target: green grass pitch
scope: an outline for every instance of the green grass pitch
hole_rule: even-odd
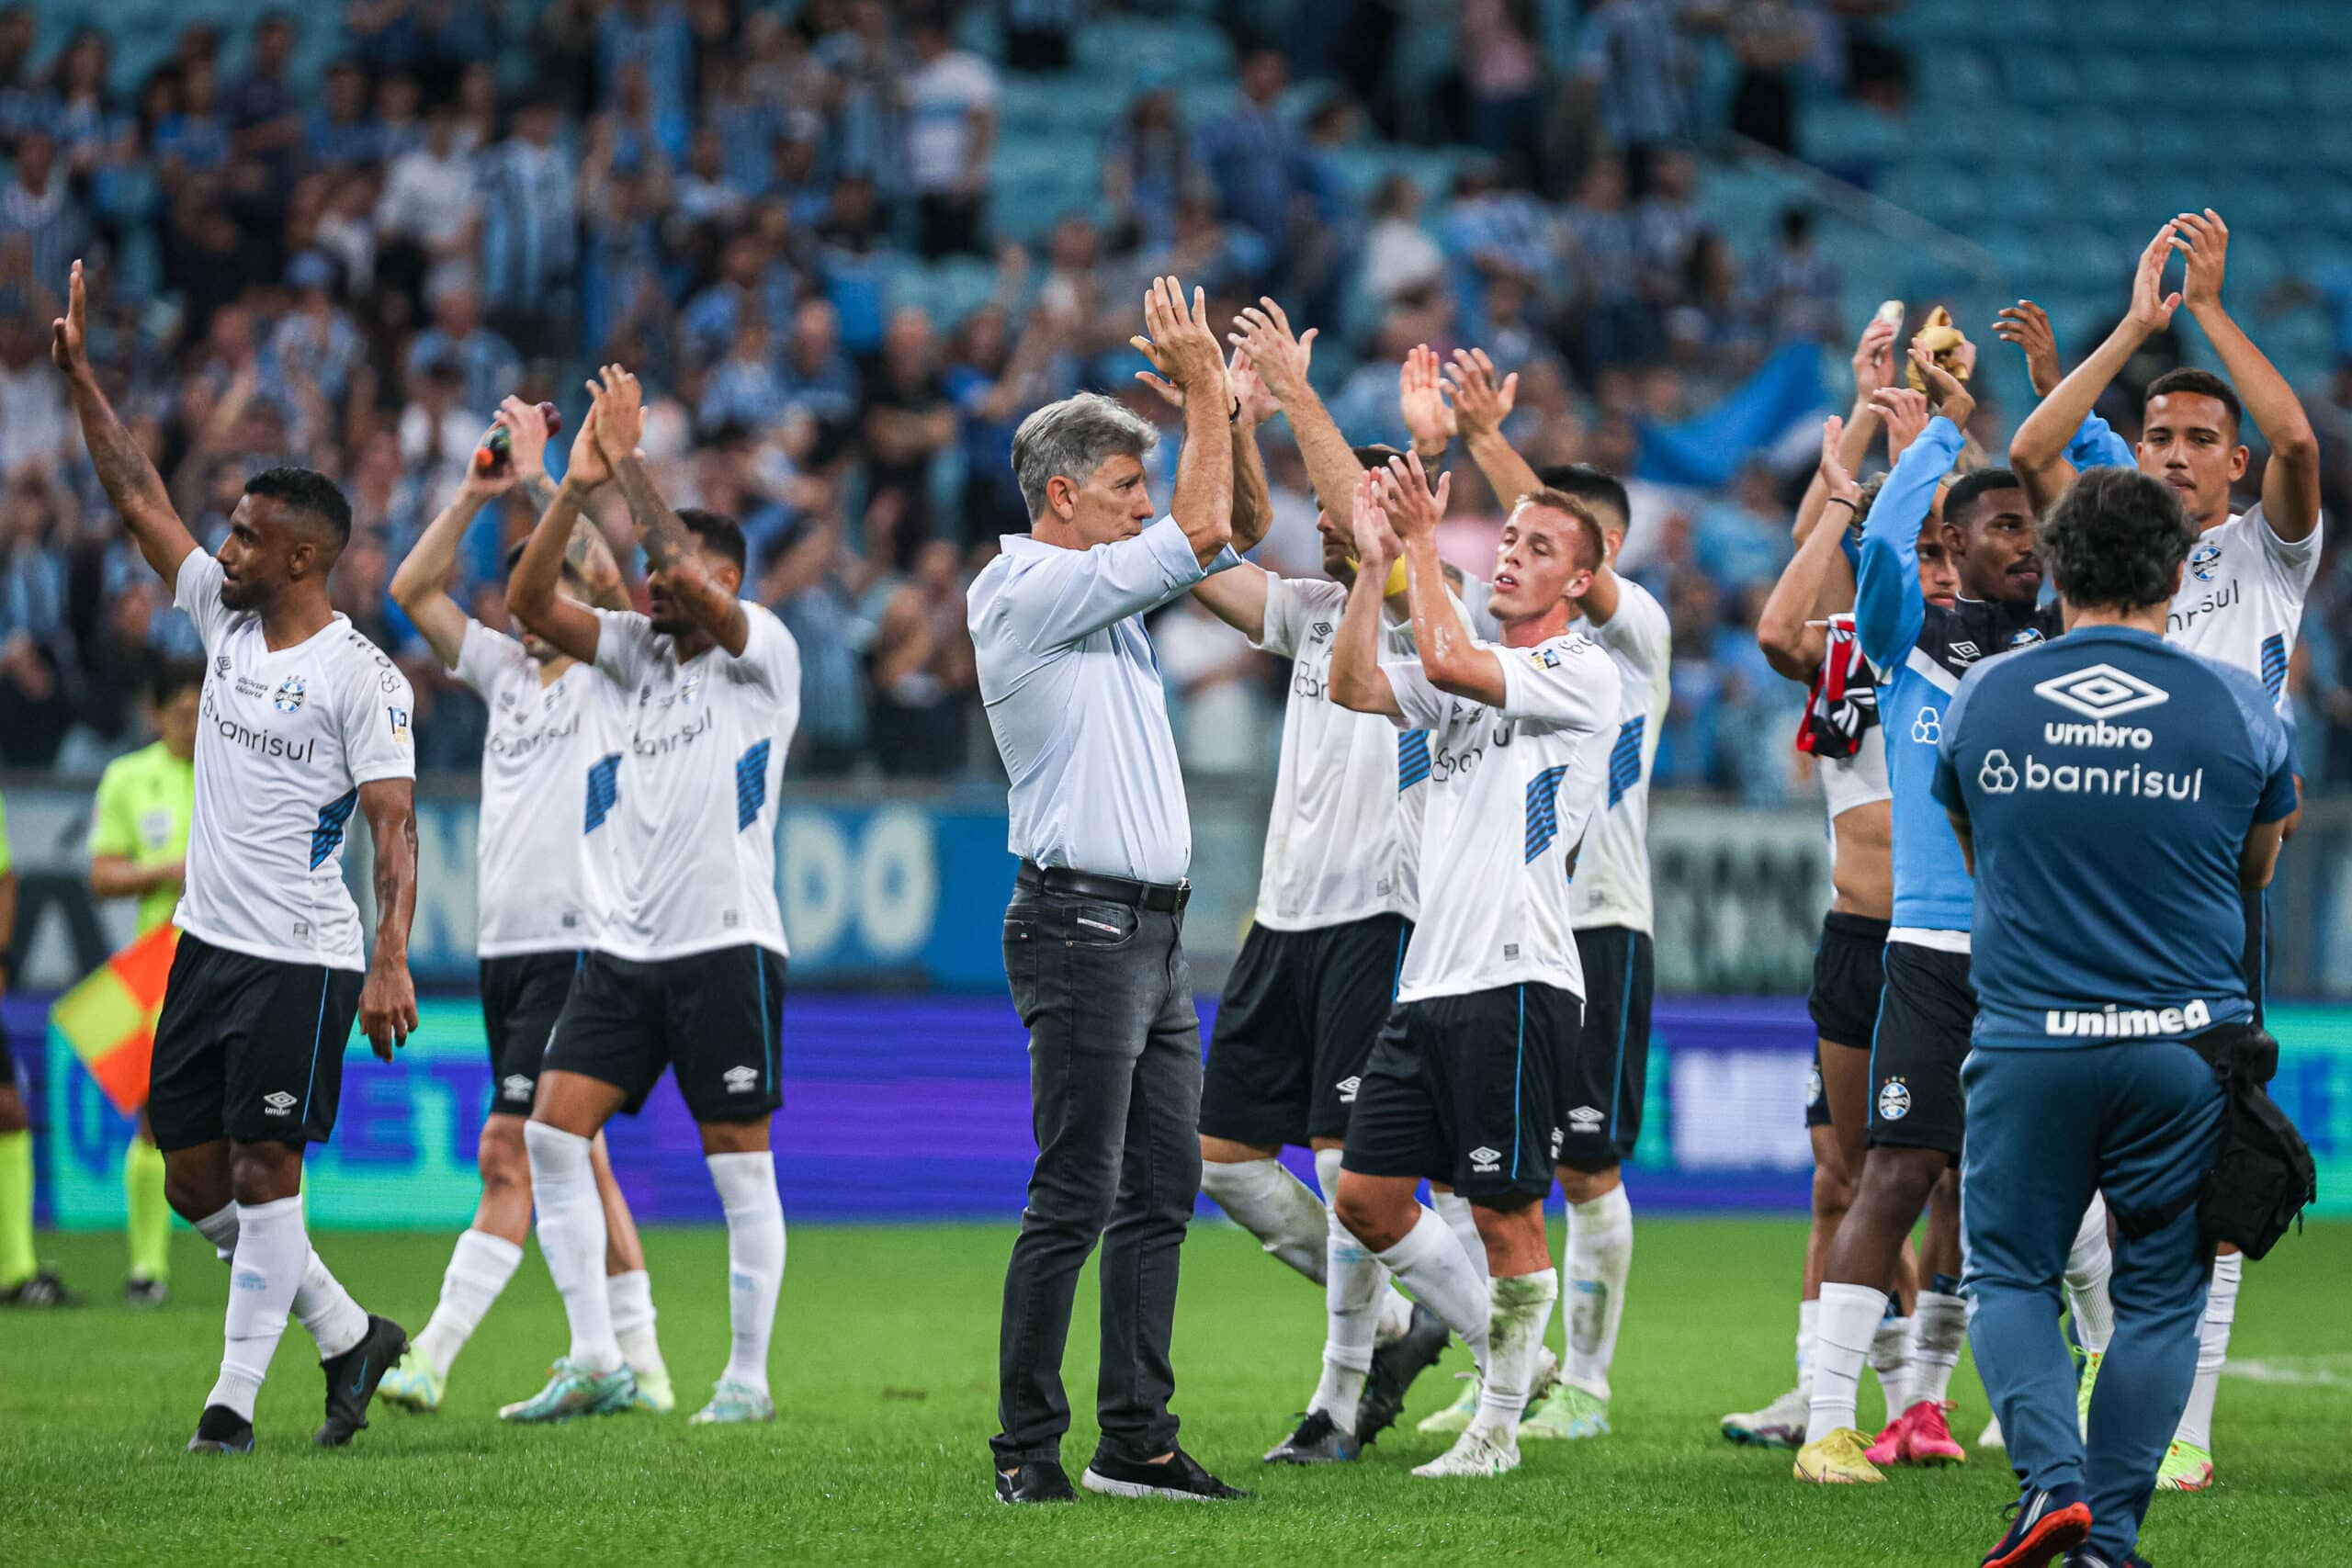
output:
[[[1997,1454],[1945,1472],[1902,1472],[1881,1488],[1814,1489],[1792,1483],[1789,1454],[1733,1449],[1716,1432],[1721,1412],[1759,1404],[1789,1385],[1801,1226],[1780,1221],[1642,1221],[1615,1383],[1614,1436],[1591,1443],[1528,1445],[1521,1471],[1496,1481],[1430,1483],[1406,1472],[1440,1448],[1408,1422],[1452,1397],[1459,1349],[1418,1388],[1408,1422],[1354,1467],[1277,1472],[1258,1462],[1310,1390],[1322,1333],[1319,1295],[1222,1223],[1197,1225],[1186,1254],[1176,1357],[1185,1441],[1213,1469],[1259,1495],[1228,1507],[1082,1499],[1073,1507],[1009,1511],[993,1504],[988,1473],[998,1293],[1011,1232],[1006,1226],[795,1227],[772,1365],[781,1420],[758,1430],[688,1428],[727,1352],[724,1233],[689,1228],[646,1235],[664,1344],[682,1411],[526,1430],[501,1427],[494,1406],[532,1392],[565,1336],[557,1301],[535,1250],[455,1368],[446,1411],[425,1418],[380,1406],[352,1450],[312,1452],[321,1389],[308,1338],[292,1326],[259,1405],[260,1450],[249,1460],[201,1460],[180,1453],[217,1362],[225,1278],[191,1234],[175,1235],[174,1299],[157,1314],[138,1315],[106,1298],[79,1313],[0,1315],[0,1562],[801,1562],[1219,1563],[1973,1564],[1991,1542],[2015,1486]],[[2217,1426],[2221,1484],[2208,1495],[2157,1498],[2144,1544],[2161,1565],[2352,1564],[2352,1225],[2316,1224],[2247,1272],[2233,1354],[2268,1377],[2225,1380]],[[326,1257],[362,1301],[420,1329],[435,1298],[451,1235],[326,1234]],[[1083,1291],[1069,1367],[1078,1422],[1063,1455],[1074,1476],[1091,1452],[1093,1296]],[[118,1237],[43,1237],[43,1250],[94,1295],[119,1280]],[[1970,1444],[1986,1416],[1981,1389],[1963,1364],[1954,1432]]]

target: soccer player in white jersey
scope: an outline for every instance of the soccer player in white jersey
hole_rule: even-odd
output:
[[[593,1176],[592,1139],[616,1111],[635,1112],[667,1068],[695,1119],[729,1229],[732,1353],[698,1424],[773,1420],[766,1360],[785,1263],[786,1233],[770,1144],[770,1118],[780,1103],[780,1018],[786,950],[776,896],[774,840],[780,775],[799,713],[799,655],[791,635],[767,608],[739,597],[745,566],[744,538],[734,522],[705,513],[675,513],[657,493],[635,451],[643,421],[641,390],[626,369],[605,367],[561,488],[527,543],[509,582],[509,607],[526,627],[613,682],[632,716],[616,797],[605,804],[617,895],[601,942],[584,957],[548,1043],[526,1137],[540,1242],[571,1326],[571,1348],[540,1394],[501,1411],[507,1419],[540,1423],[628,1404],[636,1381],[617,1342],[604,1271],[608,1235]],[[583,497],[607,479],[620,489],[649,558],[651,615],[589,609],[558,592],[560,565]]]
[[[469,467],[454,501],[424,529],[389,587],[442,662],[474,689],[489,707],[477,840],[478,954],[492,1084],[477,1154],[484,1188],[471,1225],[458,1240],[433,1316],[379,1391],[382,1400],[423,1412],[440,1408],[452,1362],[517,1269],[531,1224],[531,1190],[524,1130],[538,1080],[542,1054],[583,954],[599,942],[614,900],[610,818],[631,715],[614,683],[526,630],[514,637],[470,618],[445,589],[465,532],[483,507],[519,486],[544,507],[555,499],[542,463],[547,429],[531,405],[510,396],[494,423],[508,433],[510,457],[490,471]],[[608,1228],[605,1277],[616,1338],[635,1377],[638,1404],[665,1414],[675,1403],[658,1345],[648,1274],[631,1215],[610,1170],[601,1134],[592,1147],[592,1168]],[[564,563],[561,590],[576,601],[618,611],[630,607],[619,573],[593,519],[576,519]]]
[[[1338,702],[1430,733],[1430,781],[1420,852],[1422,913],[1408,947],[1395,1007],[1367,1065],[1350,1126],[1338,1204],[1343,1224],[1470,1346],[1480,1376],[1481,1409],[1446,1454],[1415,1471],[1421,1476],[1488,1475],[1516,1468],[1521,1412],[1544,1376],[1544,1336],[1557,1296],[1542,1211],[1564,1139],[1559,1091],[1580,1022],[1583,981],[1570,923],[1570,886],[1589,818],[1600,808],[1621,700],[1621,676],[1603,649],[1566,626],[1604,556],[1600,523],[1587,503],[1547,491],[1520,499],[1502,526],[1490,604],[1503,629],[1499,645],[1477,641],[1442,589],[1434,531],[1451,490],[1449,477],[1431,493],[1417,456],[1368,478],[1354,516],[1360,568],[1340,627],[1330,680]],[[1418,659],[1381,660],[1378,639],[1383,581],[1398,548],[1391,526],[1402,534]],[[1488,1267],[1484,1280],[1453,1230],[1413,1201],[1419,1180],[1442,1181],[1471,1204]]]
[[[405,948],[416,894],[412,695],[398,668],[329,605],[327,579],[351,529],[348,502],[326,477],[304,468],[273,468],[248,480],[218,558],[199,548],[173,508],[164,483],[96,383],[85,347],[85,289],[78,260],[71,272],[67,315],[54,323],[52,346],[100,481],[141,550],[196,625],[210,666],[203,690],[185,893],[174,919],[181,931],[155,1035],[148,1116],[166,1165],[166,1196],[232,1269],[221,1367],[187,1449],[214,1454],[252,1450],[254,1404],[291,1310],[317,1339],[327,1381],[326,1416],[313,1441],[341,1447],[364,1425],[368,1401],[407,1342],[401,1325],[361,1310],[319,1260],[307,1237],[300,1197],[305,1145],[330,1136],[355,1013],[379,1058],[388,1061],[418,1021]],[[358,912],[342,877],[340,851],[353,813],[364,814],[373,839],[377,925],[372,960],[366,958]]]
[[[1575,1440],[1607,1434],[1611,1371],[1634,1249],[1632,1213],[1620,1168],[1637,1143],[1645,1081],[1655,961],[1646,834],[1648,782],[1669,697],[1670,634],[1666,611],[1648,592],[1613,570],[1630,522],[1623,482],[1584,464],[1533,470],[1508,443],[1499,428],[1514,405],[1516,376],[1498,378],[1484,350],[1456,350],[1449,374],[1457,430],[1497,495],[1520,495],[1545,488],[1587,502],[1601,523],[1605,557],[1578,602],[1572,627],[1597,641],[1619,669],[1623,699],[1601,806],[1590,829],[1570,897],[1586,1006],[1559,1091],[1566,1140],[1555,1172],[1567,1203],[1566,1247],[1562,1264],[1566,1353],[1558,1382],[1521,1423],[1522,1437]]]
[[[2149,335],[2165,329],[2183,302],[2211,344],[2226,377],[2184,368],[2159,377],[2147,388],[2141,440],[2134,449],[2108,434],[2108,455],[2077,451],[2086,460],[2127,461],[2174,489],[2200,535],[2168,614],[2166,640],[2257,675],[2283,713],[2289,711],[2285,677],[2321,551],[2319,444],[2293,389],[2229,315],[2222,302],[2229,231],[2216,212],[2181,213],[2160,230],[2139,259],[2130,310],[2106,342],[2059,384],[2020,427],[2011,443],[2011,461],[2036,504],[2047,506],[2073,479],[2068,444],[2087,429],[2097,400]],[[2216,1261],[2201,1327],[2196,1383],[2157,1482],[2160,1490],[2202,1491],[2212,1480],[2211,1424],[2243,1273],[2243,1257],[2225,1245]],[[2258,1023],[2263,1004],[2267,929],[2263,894],[2247,894],[2245,970]],[[2269,447],[2259,502],[2241,514],[2231,512],[2232,489],[2249,467],[2240,426],[2248,416]],[[2165,293],[2163,274],[2176,250],[2185,263],[2181,290]]]
[[[1317,519],[1329,581],[1285,578],[1247,563],[1196,584],[1194,596],[1259,649],[1292,659],[1293,667],[1255,918],[1220,1001],[1204,1075],[1200,1117],[1204,1190],[1274,1257],[1325,1288],[1329,1324],[1320,1379],[1297,1429],[1263,1457],[1270,1462],[1318,1463],[1351,1461],[1396,1418],[1411,1381],[1442,1354],[1448,1330],[1434,1313],[1413,1306],[1332,1211],[1348,1122],[1370,1050],[1389,1009],[1417,904],[1415,856],[1427,775],[1426,735],[1338,706],[1329,695],[1332,649],[1354,570],[1349,518],[1363,472],[1399,454],[1384,447],[1351,448],[1306,378],[1312,332],[1302,342],[1270,301],[1242,333],[1253,348],[1237,346],[1227,378],[1235,398],[1236,532],[1249,533],[1248,513],[1268,503],[1256,426],[1283,411],[1323,504]],[[1410,615],[1400,592],[1384,604],[1384,653],[1411,656]],[[1312,1146],[1323,1203],[1277,1161],[1283,1145]],[[1370,1340],[1357,1335],[1351,1320],[1369,1314],[1376,1326]]]

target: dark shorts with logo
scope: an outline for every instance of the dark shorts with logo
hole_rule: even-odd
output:
[[[1632,1157],[1642,1121],[1654,987],[1654,950],[1650,935],[1623,927],[1599,927],[1574,931],[1585,987],[1581,1026],[1565,1060],[1558,1122],[1566,1135],[1558,1158],[1571,1167],[1599,1170]]]
[[[1889,921],[1850,913],[1831,910],[1826,915],[1815,958],[1808,1004],[1818,1039],[1840,1046],[1868,1051],[1877,1024],[1885,976],[1883,957]]]
[[[492,1075],[490,1113],[528,1116],[542,1061],[573,979],[586,955],[577,950],[493,956],[480,961],[480,989]]]
[[[1905,942],[1889,942],[1884,950],[1885,984],[1871,1062],[1871,1103],[1868,1139],[1869,1145],[1937,1149],[1957,1161],[1962,1146],[1964,1100],[1959,1075],[1969,1053],[1976,1008],[1968,954],[1949,953]]]
[[[1573,994],[1558,987],[1529,983],[1400,1004],[1394,1008],[1368,1059],[1348,1134],[1344,1168],[1366,1176],[1425,1179],[1449,1186],[1467,1199],[1549,1193],[1564,1134],[1557,1113],[1564,1065],[1581,1027],[1581,1003]]]
[[[156,1145],[167,1152],[227,1139],[242,1143],[280,1142],[296,1145],[327,1140],[336,1121],[344,1057],[365,980],[361,972],[256,957],[217,947],[184,931],[177,941],[154,1039],[147,1113]]]
[[[593,952],[584,954],[550,1035],[538,1070],[576,1072],[624,1090],[624,1111],[635,1115],[664,1071],[673,1070],[682,1097],[698,1123],[759,1120],[780,1108],[780,1027],[786,966],[782,955],[751,943],[672,959],[639,963]]]
[[[1204,1074],[1200,1121],[1201,1134],[1256,1146],[1305,1145],[1313,1138],[1344,1139],[1367,1057],[1389,1010],[1411,923],[1399,915],[1385,914],[1329,927],[1286,931],[1253,924],[1225,987],[1217,1010]]]

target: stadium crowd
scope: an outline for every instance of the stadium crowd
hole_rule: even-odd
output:
[[[1801,77],[1877,102],[1900,99],[1905,64],[1848,6],[1609,1],[1560,26],[1565,8],[1492,0],[1462,7],[1450,73],[1423,97],[1393,89],[1407,37],[1383,5],[1318,6],[1269,44],[1241,39],[1229,108],[1136,71],[1137,91],[1071,70],[1070,30],[1097,8],[1079,0],[1010,0],[985,18],[877,0],[818,0],[794,14],[666,0],[555,0],[523,23],[483,7],[357,0],[337,20],[273,11],[234,34],[190,24],[163,64],[125,91],[103,30],[37,41],[30,8],[0,15],[0,764],[86,772],[139,739],[135,696],[156,654],[190,652],[195,632],[143,572],[97,489],[42,350],[69,261],[90,257],[92,355],[208,546],[251,474],[282,461],[319,467],[349,489],[359,523],[335,580],[336,604],[410,671],[426,767],[470,770],[484,734],[481,704],[441,668],[386,592],[390,570],[451,493],[501,397],[513,390],[578,412],[580,371],[609,358],[645,369],[648,459],[673,494],[744,519],[758,590],[809,649],[797,775],[983,771],[964,585],[1025,516],[1007,459],[1019,416],[1083,386],[1111,387],[1172,435],[1176,415],[1132,378],[1134,304],[1150,276],[1173,271],[1209,287],[1218,314],[1267,292],[1320,328],[1316,377],[1352,440],[1407,442],[1396,368],[1413,344],[1481,344],[1521,384],[1510,434],[1532,457],[1636,472],[1644,423],[1706,409],[1779,345],[1844,343],[1840,276],[1792,209],[1772,242],[1741,255],[1712,227],[1691,139],[1711,124],[1786,149]],[[1715,494],[1639,487],[1624,568],[1669,607],[1678,653],[1657,782],[1775,800],[1791,784],[1798,697],[1763,666],[1752,628],[1789,548],[1793,483],[1759,455]],[[1191,770],[1245,771],[1272,748],[1281,671],[1188,600],[1156,626]],[[1098,148],[1099,191],[1052,223],[1007,224],[991,171],[1010,81],[1133,95]],[[2328,569],[2315,590],[2294,676],[2312,787],[2349,776],[2352,586]],[[1400,173],[1359,195],[1340,169],[1345,150],[1396,138],[1476,146],[1439,200]],[[1291,442],[1265,443],[1277,519],[1265,551],[1288,568],[1315,570],[1314,501]],[[497,623],[503,550],[529,526],[520,509],[476,529],[457,568],[458,601]],[[959,312],[901,283],[918,260],[987,279]],[[1713,34],[1734,62],[1722,103],[1696,107],[1691,49]],[[523,25],[544,87],[509,94],[492,62]],[[1464,464],[1454,513],[1491,524],[1500,510]],[[324,71],[298,72],[305,29],[337,31]]]

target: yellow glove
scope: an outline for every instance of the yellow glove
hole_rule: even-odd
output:
[[[1961,351],[1967,340],[1954,324],[1948,310],[1939,305],[1930,312],[1913,337],[1915,345],[1927,349],[1939,367],[1963,384],[1970,379],[1970,368]],[[1929,389],[1922,368],[1905,356],[1906,381],[1912,389],[1924,393]]]

